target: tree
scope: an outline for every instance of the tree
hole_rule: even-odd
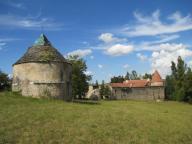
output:
[[[175,92],[176,100],[181,101],[183,101],[185,96],[184,88],[185,90],[184,85],[185,81],[184,81],[185,79],[186,65],[185,63],[179,55],[178,59],[176,73],[176,80],[175,78],[176,82],[176,87],[175,91],[176,90]]]
[[[176,64],[173,62],[171,62],[171,71],[172,71],[171,75],[167,76],[166,79],[166,97],[169,99],[180,101],[185,101],[189,102],[191,101],[192,103],[192,73],[191,68],[187,67],[187,66],[180,56],[179,56],[177,60],[177,64]]]
[[[185,88],[185,94],[184,101],[188,101],[188,102],[192,103],[192,72],[191,68],[188,68],[186,74],[184,86]]]
[[[108,85],[106,85],[104,91],[104,96],[108,99],[110,97],[111,93],[110,89]]]
[[[78,56],[69,56],[68,59],[69,61],[72,65],[72,94],[74,98],[82,98],[88,90],[89,83],[87,82],[91,80],[91,75],[86,75],[85,73],[87,69],[86,63],[83,59]]]
[[[105,94],[105,84],[103,79],[102,82],[102,83],[99,91],[101,99],[103,99]]]
[[[121,83],[125,80],[123,76],[119,76],[117,77],[115,76],[111,78],[111,83]]]
[[[129,72],[127,72],[125,78],[125,80],[130,80],[130,76]]]
[[[104,99],[104,97],[107,98],[109,98],[111,94],[111,93],[110,89],[108,85],[105,85],[105,84],[104,80],[103,80],[99,91],[101,99]]]
[[[172,60],[171,65],[172,75],[176,80],[177,78],[177,70],[176,65]]]
[[[7,74],[1,71],[0,72],[0,91],[9,89],[11,87],[11,83],[9,78]]]
[[[144,79],[152,79],[152,75],[147,73],[146,73],[141,77]]]
[[[166,98],[166,99],[171,100],[173,100],[175,89],[174,85],[175,85],[173,76],[172,75],[168,76],[170,75],[166,76],[166,81],[165,85],[166,83],[165,90],[166,96],[165,94]]]
[[[99,88],[99,85],[97,80],[96,79],[95,86],[97,88]]]
[[[111,78],[111,83],[121,83],[126,80],[136,80],[140,79],[140,75],[139,77],[137,73],[134,69],[131,73],[127,72],[125,76],[126,77],[119,75],[120,76],[115,76]]]
[[[140,79],[138,76],[136,71],[134,70],[133,70],[130,76],[131,81],[132,80],[136,80]]]
[[[167,90],[166,92],[168,93],[166,93],[169,98],[173,100],[183,101],[183,100],[185,96],[185,90],[184,85],[185,81],[184,83],[186,69],[186,65],[185,63],[180,56],[179,56],[177,60],[177,64],[174,64],[176,63],[172,61],[171,64],[171,72],[172,70],[171,76],[167,76],[166,83],[167,83],[166,90]]]

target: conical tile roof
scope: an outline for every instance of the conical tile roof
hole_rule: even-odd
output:
[[[162,79],[158,71],[156,70],[152,75],[152,80],[150,81],[154,82],[158,82],[162,81]]]
[[[23,63],[36,62],[67,62],[63,56],[63,55],[58,52],[57,49],[52,46],[50,42],[44,34],[41,34],[39,38],[37,39],[32,47],[29,47],[27,51],[14,65]]]

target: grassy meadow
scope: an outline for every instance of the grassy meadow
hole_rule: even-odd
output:
[[[41,144],[43,143],[48,144],[54,143],[65,144],[86,144],[90,143],[105,144],[149,144],[192,144],[192,105],[184,103],[172,102],[161,102],[159,103],[150,101],[146,102],[142,101],[103,101],[99,104],[86,104],[72,103],[55,100],[41,99],[27,98],[23,97],[18,94],[14,94],[9,92],[0,93],[0,144],[8,143]]]

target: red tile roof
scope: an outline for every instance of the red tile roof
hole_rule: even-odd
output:
[[[146,87],[149,83],[149,81],[147,80],[130,80],[126,81],[122,83],[111,83],[110,85],[113,87]]]
[[[163,80],[158,72],[159,71],[155,71],[152,75],[152,80],[146,80],[148,79],[140,80],[129,80],[125,81],[122,83],[111,83],[110,85],[113,87],[130,87],[130,88],[132,87],[137,88],[138,86],[138,88],[149,86],[152,84],[150,83],[157,82],[161,82],[165,81]]]

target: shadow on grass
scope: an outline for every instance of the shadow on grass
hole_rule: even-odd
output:
[[[93,105],[97,105],[102,103],[99,101],[91,100],[79,99],[75,99],[71,101],[74,103],[86,104]]]

